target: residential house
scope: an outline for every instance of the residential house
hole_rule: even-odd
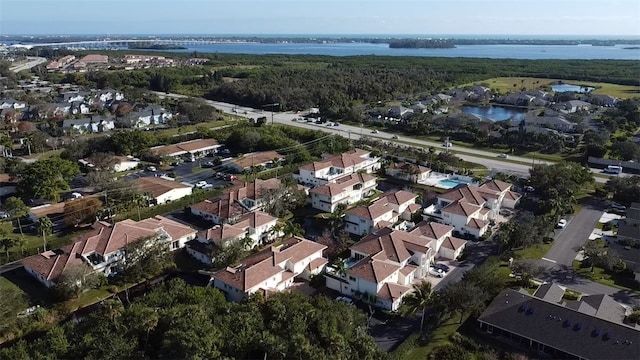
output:
[[[597,106],[610,107],[615,107],[620,100],[619,98],[609,95],[596,95],[590,94],[587,99],[588,102]]]
[[[65,92],[61,92],[58,96],[57,100],[62,103],[66,103],[83,102],[89,98],[90,94],[91,93],[84,91],[67,91]]]
[[[556,115],[546,116],[539,116],[531,115],[527,114],[522,122],[522,126],[535,126],[548,128],[556,130],[563,132],[571,132],[576,128],[576,123],[567,120],[565,116],[560,114]]]
[[[387,310],[396,311],[401,305],[403,297],[411,292],[411,286],[414,282],[424,278],[428,275],[429,266],[433,263],[437,255],[447,253],[440,251],[444,244],[449,244],[452,240],[452,227],[435,223],[422,223],[415,229],[411,233],[385,228],[364,238],[350,248],[351,253],[345,271],[329,267],[325,273],[327,287],[349,296],[362,299],[366,302]],[[464,247],[464,240],[455,238],[454,242],[460,248]]]
[[[45,110],[47,114],[46,118],[53,117],[63,117],[71,114],[71,104],[67,102],[63,102],[61,103],[53,104],[49,107],[50,109]]]
[[[179,182],[169,177],[162,176],[160,177],[142,177],[135,180],[135,184],[139,187],[142,192],[146,194],[151,204],[155,205],[159,205],[191,195],[193,189],[191,185]]]
[[[63,120],[62,125],[62,129],[70,129],[81,134],[94,133],[99,133],[109,131],[115,128],[115,123],[114,119],[110,118],[94,117],[92,116],[88,118],[74,119],[67,119]]]
[[[479,238],[489,229],[490,221],[494,220],[502,206],[512,208],[519,202],[521,195],[511,191],[511,184],[497,180],[490,180],[479,186],[467,185],[460,185],[445,193],[437,195],[435,204],[425,210],[425,214],[440,221],[445,224],[453,226],[456,232],[468,236]]]
[[[267,295],[271,293],[285,290],[293,284],[295,277],[299,277],[308,280],[311,276],[322,272],[327,262],[322,253],[326,246],[298,237],[293,237],[284,241],[279,245],[270,247],[243,259],[237,265],[220,270],[213,274],[210,283],[214,287],[222,291],[230,301],[240,301],[257,292]]]
[[[358,235],[362,235],[366,233],[372,233],[377,229],[396,223],[399,219],[410,220],[412,214],[419,210],[421,206],[415,203],[418,195],[405,191],[401,190],[384,194],[377,200],[368,205],[361,205],[345,211],[345,230],[350,233]]]
[[[552,106],[553,109],[562,113],[573,113],[581,111],[587,111],[591,109],[593,105],[587,102],[579,100],[571,100],[569,101],[557,103]]]
[[[10,108],[16,110],[23,109],[28,105],[24,102],[15,100],[15,99],[6,98],[4,99],[0,99],[0,109],[8,109]]]
[[[72,101],[71,104],[70,110],[70,114],[74,115],[83,114],[89,114],[91,110],[83,101]]]
[[[544,294],[537,296],[539,289],[533,296],[524,290],[504,289],[478,318],[479,330],[487,334],[492,339],[499,339],[520,349],[524,348],[540,357],[559,359],[582,359],[605,360],[640,359],[640,331],[638,327],[624,323],[625,308],[607,295],[586,295],[575,301],[560,302],[556,296],[547,297],[556,293],[564,295],[564,290],[550,291],[543,289]]]
[[[473,85],[471,89],[472,93],[471,98],[475,100],[483,101],[490,100],[492,97],[492,92],[490,88],[484,86],[478,85]]]
[[[311,202],[313,208],[327,212],[333,212],[339,204],[349,205],[364,199],[370,195],[377,185],[377,181],[376,177],[365,173],[353,173],[345,177],[341,177],[334,183],[329,183],[309,190]]]
[[[424,181],[429,177],[431,173],[431,169],[420,165],[406,162],[394,163],[385,168],[385,174],[388,176],[413,183],[418,183]]]
[[[157,105],[146,106],[144,109],[129,114],[119,120],[127,127],[141,129],[159,126],[163,126],[173,117],[172,113]]]
[[[322,160],[301,166],[293,176],[300,184],[313,187],[330,183],[334,183],[339,179],[357,172],[362,172],[371,173],[377,171],[380,167],[379,157],[372,156],[370,151],[359,149],[355,149],[351,151],[337,155],[324,154]]]
[[[238,221],[242,215],[249,212],[261,209],[264,205],[262,194],[266,191],[279,189],[282,184],[280,180],[276,178],[271,179],[265,180],[256,179],[254,182],[246,183],[242,183],[226,190],[222,195],[215,199],[202,201],[189,207],[191,214],[212,222],[216,224],[232,223]]]
[[[149,150],[154,154],[159,156],[176,157],[180,156],[199,157],[214,153],[222,146],[214,139],[196,139],[193,140],[167,145],[153,147]]]
[[[387,111],[388,116],[390,116],[396,118],[405,118],[411,115],[413,115],[414,111],[413,109],[404,108],[403,106],[391,106]]]
[[[414,104],[411,107],[414,113],[424,113],[428,112],[429,106],[422,103],[422,102],[419,101]]]
[[[79,62],[83,63],[84,64],[104,64],[108,63],[109,59],[107,55],[91,54],[89,54],[80,59]]]
[[[16,193],[16,187],[19,182],[17,178],[3,172],[0,176],[0,197],[4,197]]]
[[[285,159],[284,156],[275,151],[266,151],[264,152],[257,152],[243,155],[243,156],[237,159],[224,163],[224,167],[235,173],[240,173],[248,169],[261,166],[267,168],[273,167],[276,164]]]
[[[215,258],[212,256],[213,248],[221,249],[224,245],[241,241],[247,241],[246,248],[251,249],[269,242],[277,238],[280,234],[273,231],[278,219],[264,212],[258,210],[244,215],[239,218],[237,222],[231,223],[224,223],[199,232],[197,238],[186,244],[187,252],[195,258],[205,264],[211,265]]]
[[[71,244],[59,249],[51,250],[23,259],[24,268],[30,274],[47,287],[53,286],[64,272],[75,266],[88,266],[90,271],[100,272],[106,275],[112,275],[118,272],[119,263],[125,256],[124,250],[127,245],[135,243],[144,239],[153,239],[166,244],[168,250],[174,251],[185,246],[186,242],[196,238],[196,230],[190,227],[161,216],[157,216],[137,222],[129,219],[111,225],[105,222],[96,222],[93,226],[91,231],[75,238]]]
[[[638,246],[640,243],[640,202],[633,202],[626,210],[626,216],[618,221],[617,241],[613,243],[609,244],[609,249],[615,253],[625,262],[627,269],[633,271],[636,281],[640,281],[640,250]]]
[[[517,106],[530,106],[534,101],[537,97],[533,95],[526,93],[511,93],[500,97],[496,99],[497,103],[510,105]]]
[[[96,93],[94,102],[95,101],[99,101],[103,103],[114,100],[119,101],[124,100],[124,94],[121,92],[116,90],[110,89],[103,89],[105,90],[100,90]]]
[[[115,163],[114,166],[114,172],[121,172],[131,170],[138,168],[140,164],[140,160],[131,156],[114,156]]]

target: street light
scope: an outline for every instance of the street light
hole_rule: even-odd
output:
[[[273,104],[268,104],[261,106],[264,107],[269,107],[270,105],[271,109],[272,124],[273,126],[274,121],[274,107],[280,105],[280,103],[271,103]]]

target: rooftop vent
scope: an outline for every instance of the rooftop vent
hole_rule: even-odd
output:
[[[582,329],[582,324],[579,322],[575,324],[573,328],[574,331],[578,331]]]
[[[608,331],[603,334],[602,339],[603,341],[607,341],[611,339],[611,335]]]
[[[593,336],[591,337],[596,337],[600,335],[600,330],[598,328],[594,328],[594,329],[591,334]]]
[[[526,304],[522,304],[519,308],[518,310],[519,312],[523,312],[527,311],[527,306]]]
[[[529,307],[526,312],[527,315],[531,315],[535,313],[535,309],[533,307]]]
[[[564,321],[563,326],[563,327],[568,328],[566,327],[571,327],[572,323],[570,319],[569,321],[568,319]]]

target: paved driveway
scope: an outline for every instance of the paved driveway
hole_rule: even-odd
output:
[[[568,219],[568,223],[565,228],[556,230],[555,240],[551,248],[543,259],[561,265],[570,266],[577,255],[576,249],[582,246],[588,238],[597,223],[603,212],[604,208],[599,202],[594,201],[584,204],[574,217]]]

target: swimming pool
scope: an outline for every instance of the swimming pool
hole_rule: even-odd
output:
[[[438,182],[438,187],[444,188],[446,189],[450,189],[462,184],[463,185],[467,184],[468,183],[463,181],[452,179],[443,179]]]

